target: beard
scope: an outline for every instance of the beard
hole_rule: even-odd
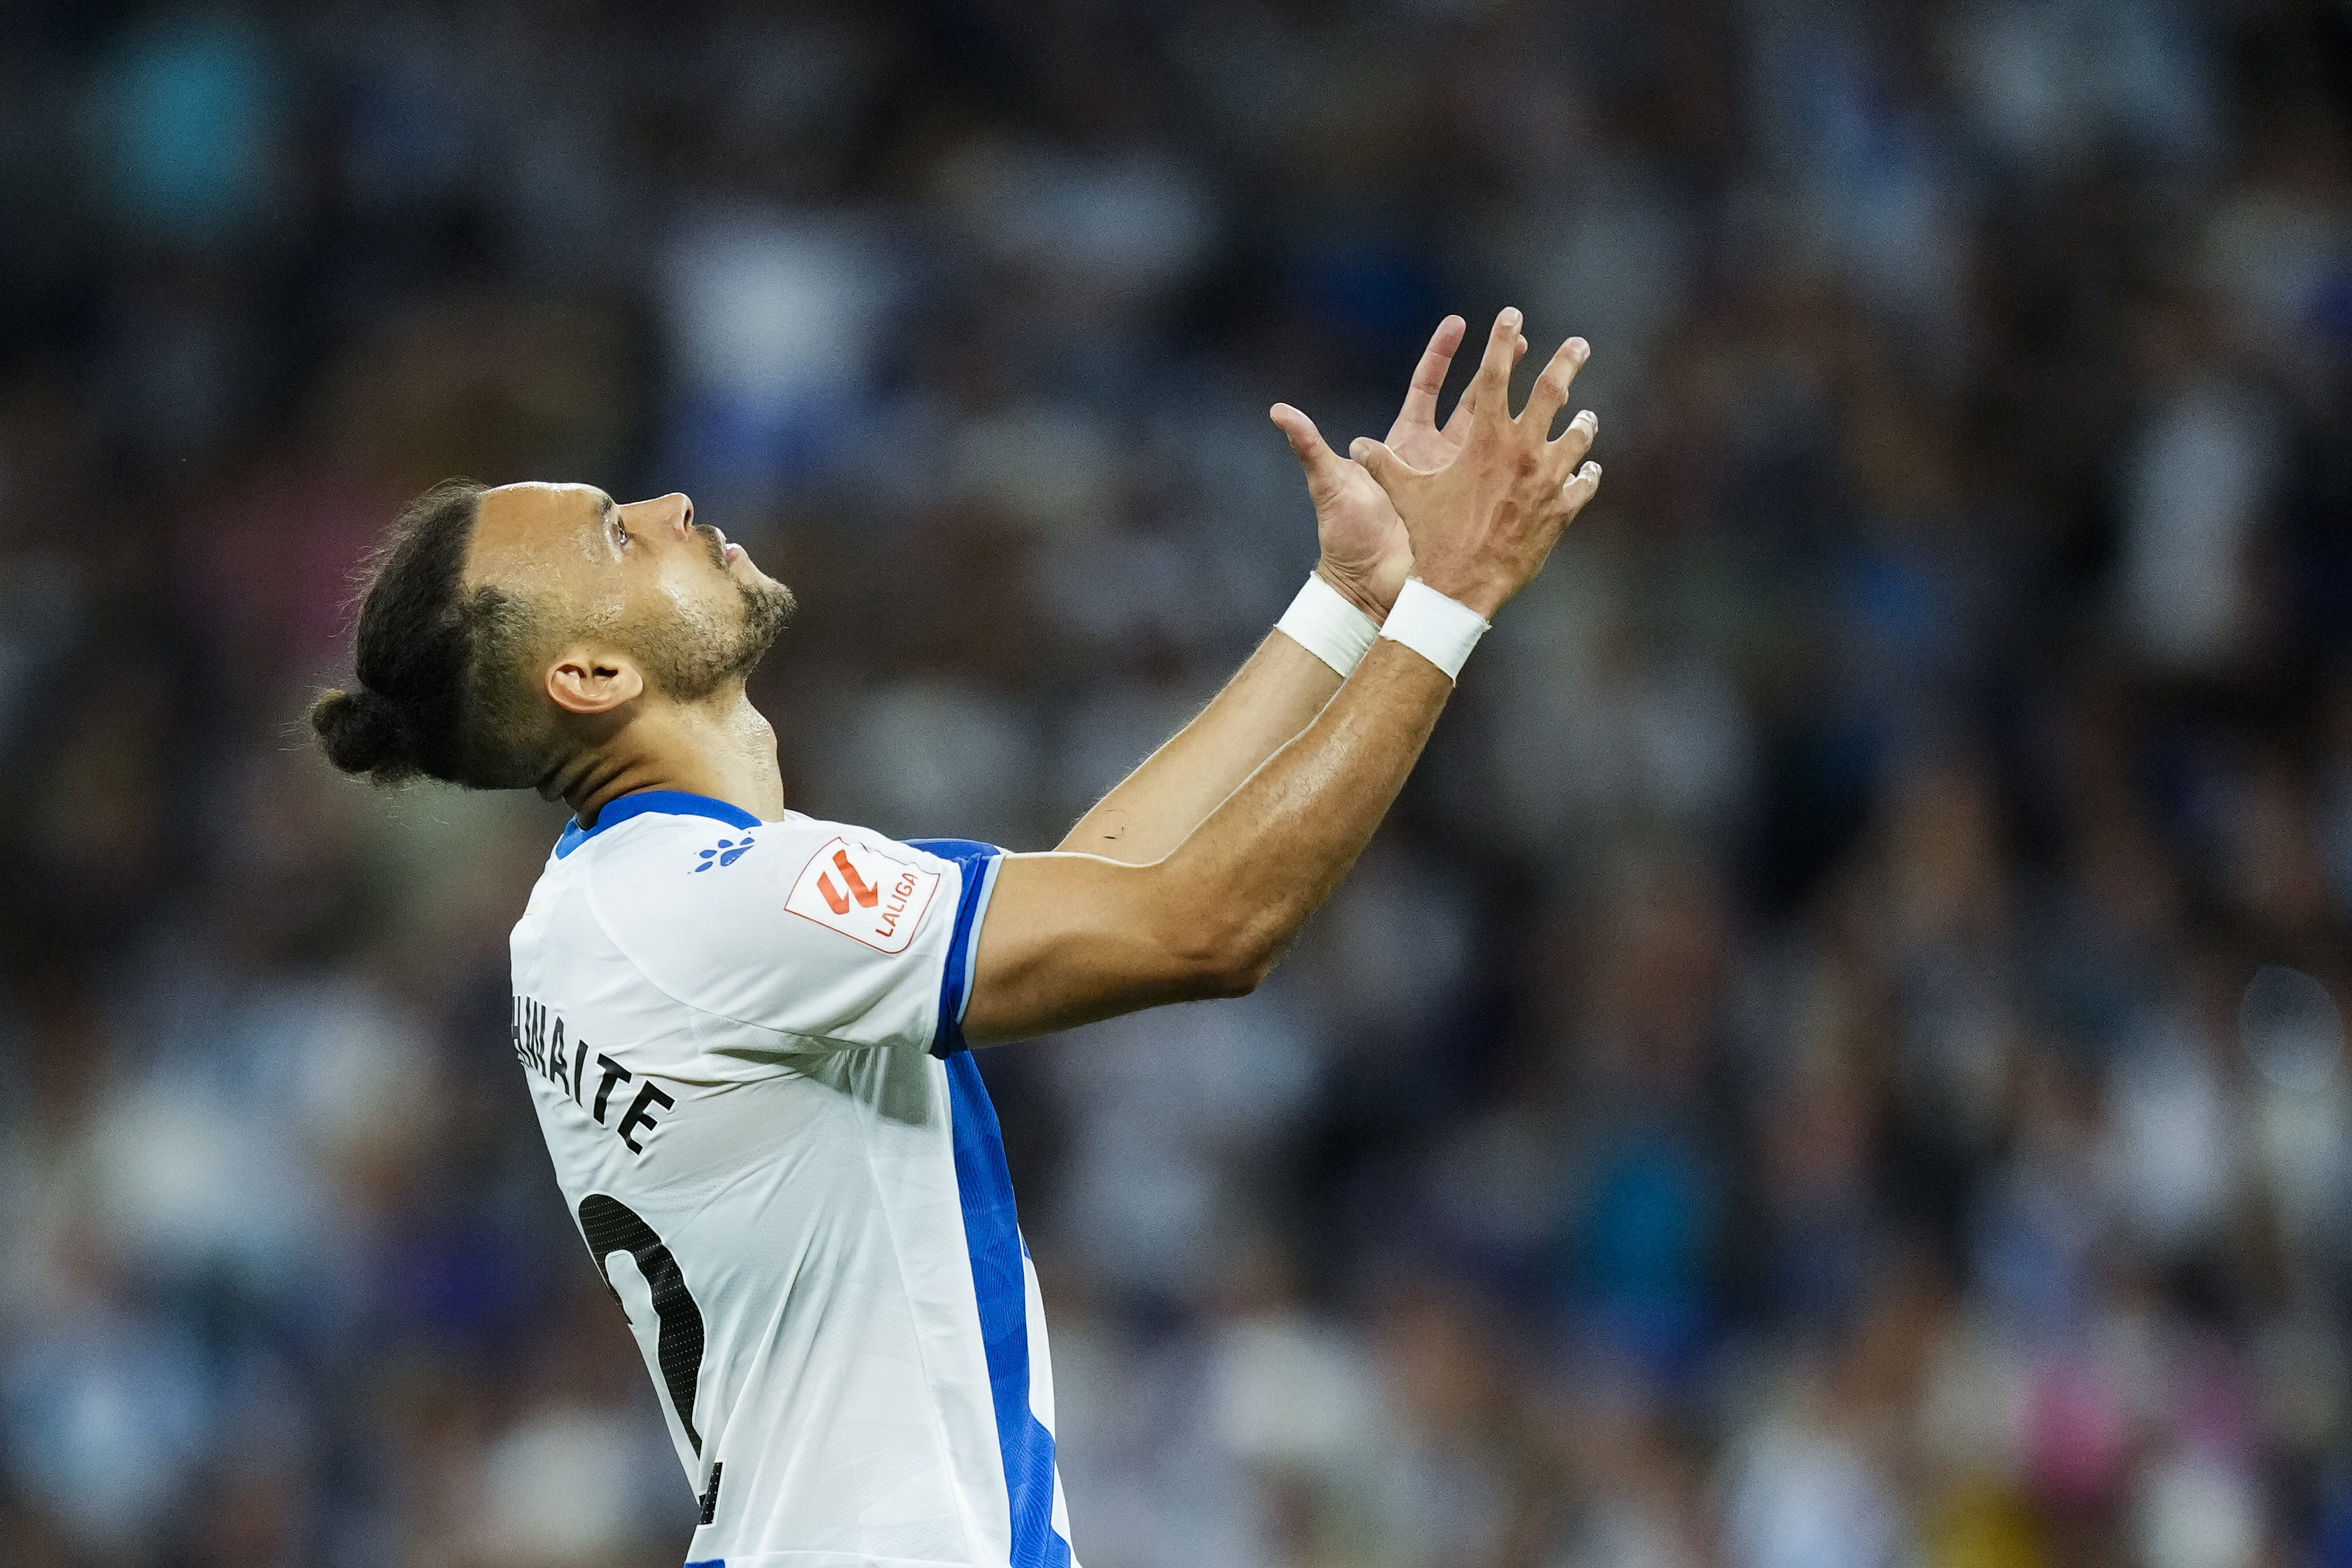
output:
[[[797,605],[790,588],[780,583],[766,578],[755,583],[737,582],[740,614],[730,618],[697,605],[681,605],[668,622],[645,629],[635,651],[654,686],[673,700],[693,703],[709,697],[730,683],[746,679],[789,624]]]

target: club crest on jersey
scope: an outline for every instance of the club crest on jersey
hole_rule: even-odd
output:
[[[876,846],[836,837],[819,849],[795,879],[785,905],[786,910],[889,954],[905,951],[937,892],[943,873]]]
[[[715,867],[729,867],[755,846],[755,840],[748,835],[739,840],[720,837],[715,847],[702,849],[699,853],[698,862],[691,869],[695,872],[706,871]]]

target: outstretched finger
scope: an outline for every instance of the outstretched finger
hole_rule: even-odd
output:
[[[1566,402],[1574,379],[1590,354],[1590,346],[1581,337],[1571,337],[1563,342],[1536,381],[1521,419],[1533,424],[1548,439],[1553,420]]]
[[[1461,316],[1449,314],[1440,322],[1414,370],[1397,420],[1400,426],[1417,423],[1435,427],[1437,399],[1455,353],[1466,331],[1466,323]]]
[[[1447,438],[1458,441],[1476,406],[1475,389],[1475,385],[1466,389],[1459,398],[1442,432]]]
[[[1559,471],[1570,470],[1581,462],[1590,451],[1597,437],[1598,418],[1591,409],[1583,409],[1575,414],[1558,439],[1549,444]]]
[[[1601,467],[1598,462],[1587,460],[1562,487],[1568,518],[1572,520],[1597,493],[1601,479]]]
[[[1517,356],[1521,314],[1516,307],[1506,307],[1496,318],[1471,390],[1476,396],[1477,418],[1508,418],[1508,381]]]
[[[1449,418],[1443,433],[1450,438],[1458,437],[1465,428],[1467,419],[1474,416],[1479,405],[1480,384],[1475,378],[1457,403],[1454,413]],[[1522,335],[1516,339],[1511,356],[1513,368],[1524,357],[1528,346],[1528,340]]]

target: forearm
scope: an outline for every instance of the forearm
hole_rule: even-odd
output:
[[[1337,698],[1203,821],[1163,863],[1169,902],[1181,922],[1215,932],[1250,965],[1269,965],[1350,869],[1400,793],[1454,687],[1424,656],[1386,639],[1376,644]]]
[[[975,985],[962,1028],[976,1045],[1020,1037],[1146,1006],[1250,990],[1358,858],[1413,766],[1452,687],[1444,675],[1417,653],[1385,640],[1374,647],[1336,698],[1204,818],[1171,854],[1150,865],[1118,863],[1089,852],[1012,856],[1003,860],[978,950]]]
[[[1057,847],[1137,865],[1151,863],[1169,854],[1277,750],[1306,728],[1339,689],[1340,678],[1330,667],[1277,630],[1269,636],[1205,709],[1083,816]]]

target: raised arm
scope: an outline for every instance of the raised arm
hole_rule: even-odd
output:
[[[1130,864],[1146,864],[1168,854],[1279,747],[1301,731],[1341,686],[1339,674],[1314,654],[1278,631],[1270,634],[1206,708],[1078,820],[1058,847]]]
[[[1080,819],[1058,847],[1136,865],[1168,855],[1278,748],[1302,731],[1339,688],[1339,673],[1280,631],[1273,632],[1205,709]],[[1361,466],[1333,452],[1306,414],[1279,404],[1271,414],[1301,464],[1317,516],[1321,554],[1316,574],[1377,624],[1384,616],[1412,566],[1410,538],[1387,495]],[[1466,394],[1443,428],[1435,420],[1438,395],[1465,328],[1460,316],[1442,321],[1417,364],[1387,443],[1401,457],[1426,469],[1440,467],[1459,450],[1475,399]]]
[[[1003,863],[981,940],[964,1035],[978,1043],[1014,1038],[1162,1003],[1237,994],[1252,989],[1354,862],[1401,789],[1453,687],[1447,674],[1413,649],[1383,637],[1329,703],[1163,858],[1140,865],[1077,853],[1012,856]],[[1518,347],[1517,311],[1498,317],[1474,387],[1478,396],[1457,455],[1434,471],[1413,468],[1377,442],[1360,445],[1409,530],[1418,578],[1487,618],[1539,570],[1559,533],[1598,489],[1600,469],[1583,459],[1595,426],[1581,414],[1556,441],[1548,433],[1586,350],[1572,338],[1551,361],[1520,418],[1509,416],[1507,381]]]

